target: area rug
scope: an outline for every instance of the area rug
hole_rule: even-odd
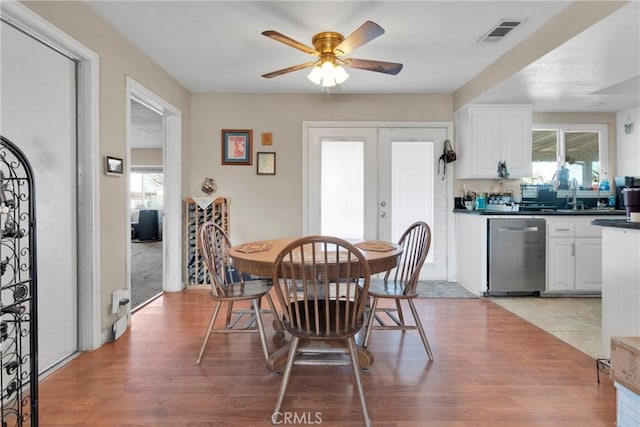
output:
[[[419,294],[419,298],[461,298],[472,299],[479,297],[470,292],[455,282],[439,281],[419,281],[417,289]]]

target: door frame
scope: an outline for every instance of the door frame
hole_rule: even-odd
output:
[[[164,201],[162,264],[163,268],[163,291],[173,292],[182,291],[181,220],[181,200],[182,124],[182,114],[180,110],[132,78],[127,75],[125,84],[126,108],[126,148],[127,158],[131,159],[131,148],[130,133],[131,121],[130,102],[131,98],[138,99],[164,116],[163,149]],[[127,289],[131,290],[131,237],[130,230],[125,230],[126,252]],[[130,223],[129,202],[129,194],[131,166],[128,161],[126,176],[127,191],[125,196],[127,200],[125,214],[127,223]]]
[[[303,235],[308,234],[309,227],[308,218],[309,203],[308,184],[308,149],[309,145],[308,140],[308,134],[309,128],[427,128],[444,128],[448,139],[453,141],[453,122],[389,122],[383,121],[379,122],[345,121],[303,121],[302,136],[303,145],[302,154],[302,215]],[[446,174],[446,233],[447,251],[446,262],[447,280],[452,281],[457,281],[456,268],[455,223],[455,216],[453,212],[453,173]]]
[[[97,349],[102,344],[100,316],[101,310],[100,285],[101,280],[100,257],[100,222],[99,183],[100,177],[99,124],[99,56],[94,52],[19,2],[0,2],[0,8],[2,19],[30,36],[76,61],[77,83],[77,187],[78,221],[77,225],[78,277],[78,351]]]

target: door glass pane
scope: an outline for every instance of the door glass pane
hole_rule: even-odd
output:
[[[434,210],[434,144],[430,142],[400,142],[394,141],[392,145],[392,175],[391,180],[392,184],[392,215],[391,232],[393,242],[397,242],[405,230],[413,223],[420,220],[424,221],[433,226]],[[433,263],[433,251],[429,251],[426,263]]]
[[[362,239],[364,235],[364,145],[362,141],[347,141],[323,140],[321,152],[321,234],[345,238]]]
[[[532,183],[539,184],[551,182],[558,168],[557,161],[557,157],[558,134],[557,130],[534,130],[532,134]]]
[[[599,136],[599,132],[565,132],[564,136],[565,142],[565,160],[566,166],[569,170],[569,176],[570,180],[575,178],[579,186],[589,187],[594,182],[600,182]]]

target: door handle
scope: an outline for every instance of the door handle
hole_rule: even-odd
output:
[[[381,207],[385,207],[386,206],[386,202],[385,201],[381,201],[380,204]]]
[[[386,212],[382,212],[380,215],[380,217],[385,218],[386,216]]]

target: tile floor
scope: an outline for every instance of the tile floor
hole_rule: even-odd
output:
[[[601,298],[551,298],[529,297],[489,297],[491,301],[501,306],[594,358],[602,357],[601,342]]]

